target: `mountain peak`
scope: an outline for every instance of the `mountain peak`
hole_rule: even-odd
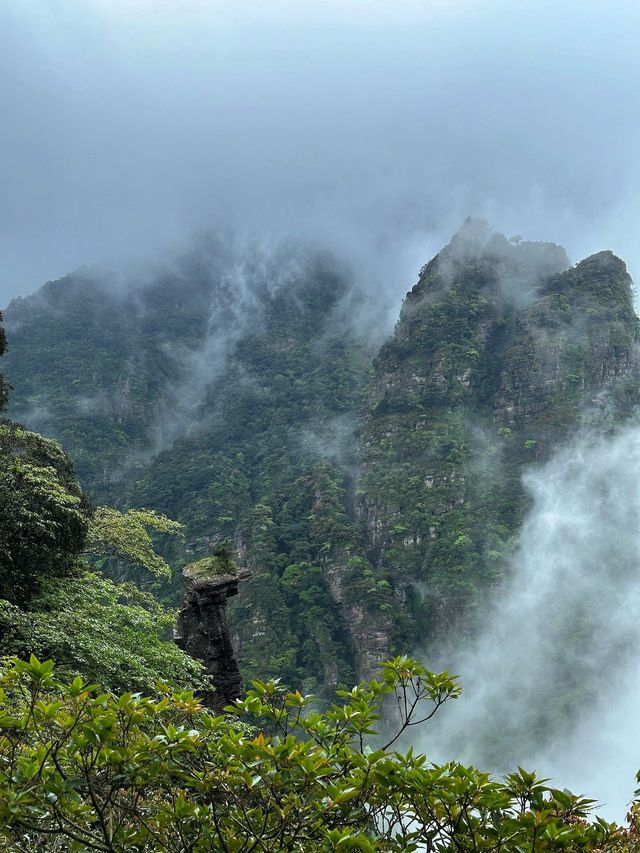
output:
[[[567,270],[571,265],[563,247],[554,243],[538,241],[524,241],[519,236],[508,238],[503,234],[493,230],[486,220],[467,218],[448,244],[428,263],[421,269],[419,281],[408,296],[413,303],[420,300],[427,289],[437,288],[447,290],[463,280],[473,281],[475,289],[492,288],[517,306],[528,303],[539,287],[551,277]]]
[[[461,263],[483,259],[499,264],[505,264],[530,275],[534,271],[540,275],[549,275],[563,271],[571,265],[563,247],[555,243],[540,241],[526,241],[517,236],[509,238],[494,229],[484,219],[475,219],[468,217],[446,247],[439,253],[438,258]]]
[[[608,271],[619,275],[623,275],[627,274],[627,268],[625,262],[618,256],[610,250],[603,250],[589,256],[577,264],[577,268],[588,267],[597,267],[604,271]]]

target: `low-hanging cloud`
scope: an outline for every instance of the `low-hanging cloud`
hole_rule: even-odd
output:
[[[512,770],[518,763],[553,777],[556,784],[599,798],[604,813],[622,820],[633,793],[640,759],[636,733],[637,708],[640,704],[640,670],[637,659],[640,631],[637,616],[640,600],[640,428],[633,424],[606,438],[583,434],[544,465],[528,472],[524,480],[533,504],[519,536],[509,585],[495,596],[494,608],[482,618],[485,629],[471,651],[447,662],[461,676],[464,692],[456,706],[442,713],[441,726],[421,745],[432,758],[456,757],[496,771]]]
[[[468,214],[487,217],[502,232],[564,243],[573,258],[609,246],[639,269],[634,228],[640,177],[635,144],[640,126],[639,64],[636,40],[640,9],[630,0],[606,4],[573,0],[559,6],[546,0],[467,0],[427,3],[250,2],[145,2],[133,0],[23,0],[0,8],[0,95],[2,99],[0,245],[4,262],[0,304],[86,262],[111,265],[155,255],[183,244],[194,230],[225,225],[261,235],[264,231],[316,240],[352,260],[368,287],[392,292],[397,301],[423,260],[445,242]]]
[[[447,246],[438,255],[437,270],[446,286],[454,283],[461,267],[470,262],[482,264],[483,259],[488,260],[488,271],[491,278],[495,280],[502,295],[510,303],[522,307],[534,299],[540,286],[553,275],[565,271],[570,265],[564,249],[555,243],[524,241],[517,235],[509,239],[493,230],[485,220],[468,218]]]

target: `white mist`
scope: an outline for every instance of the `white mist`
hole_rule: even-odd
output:
[[[445,665],[462,677],[463,697],[442,711],[439,725],[425,733],[420,746],[433,760],[459,759],[498,772],[507,771],[519,764],[553,778],[554,784],[599,799],[598,813],[622,821],[635,787],[635,774],[640,768],[640,740],[636,732],[640,708],[640,428],[630,426],[612,436],[596,438],[582,435],[543,466],[525,474],[525,484],[533,502],[518,538],[509,585],[498,594],[481,635],[470,651]]]

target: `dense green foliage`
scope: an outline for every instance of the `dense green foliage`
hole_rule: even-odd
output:
[[[201,290],[197,271],[192,271],[189,308],[182,302],[178,311],[167,308],[181,287],[180,272],[173,278],[163,277],[149,301],[143,288],[131,299],[112,280],[104,281],[100,273],[84,269],[59,281],[49,283],[33,297],[15,300],[5,314],[10,338],[5,368],[15,389],[11,406],[12,417],[57,438],[73,459],[83,485],[101,486],[91,490],[94,501],[112,502],[114,495],[108,484],[134,460],[149,450],[152,440],[145,431],[164,409],[162,403],[168,385],[174,388],[180,377],[179,366],[166,345],[173,328],[191,337],[201,334],[207,311],[206,294]]]
[[[269,252],[220,240],[207,242],[174,264],[122,289],[85,269],[45,286],[36,296],[14,302],[7,311],[11,347],[7,370],[16,390],[12,413],[54,434],[77,461],[81,481],[95,502],[113,504],[132,522],[126,508],[147,506],[184,524],[185,539],[154,533],[151,543],[176,570],[208,554],[220,540],[233,540],[238,562],[253,573],[229,608],[234,644],[245,678],[275,676],[329,696],[335,688],[372,673],[380,660],[418,644],[429,649],[451,637],[458,647],[473,635],[495,590],[505,583],[514,540],[529,502],[521,478],[525,468],[549,457],[585,420],[601,432],[631,415],[640,398],[636,345],[638,328],[625,266],[610,253],[600,253],[570,269],[564,251],[555,245],[510,241],[471,221],[425,269],[405,301],[397,328],[375,358],[360,325],[360,305],[348,275],[336,262],[316,252],[285,247]],[[183,598],[178,576],[149,578],[132,564],[115,557],[100,565],[113,580],[133,579],[173,608]]]
[[[246,698],[230,710],[247,717],[258,728],[250,731],[231,717],[211,717],[189,693],[171,692],[153,699],[130,693],[117,697],[77,678],[70,683],[57,679],[52,663],[11,661],[0,676],[0,831],[7,851],[43,848],[48,850],[151,851],[322,851],[495,851],[623,851],[627,834],[601,820],[588,821],[593,802],[557,789],[521,769],[501,783],[474,769],[457,764],[433,765],[423,756],[390,750],[394,740],[370,746],[382,699],[389,696],[400,709],[399,732],[426,720],[460,691],[447,673],[431,674],[413,661],[401,657],[384,665],[381,679],[343,693],[342,702],[323,714],[312,711],[312,697],[284,690],[276,681],[256,682]]]
[[[0,594],[11,601],[22,603],[32,595],[44,576],[51,577],[68,576],[75,571],[77,557],[85,543],[88,524],[88,507],[76,482],[71,464],[56,442],[26,430],[8,421],[0,421],[0,572]]]
[[[166,576],[170,569],[153,549],[147,527],[165,534],[178,532],[180,525],[150,511],[134,510],[124,514],[103,506],[94,511],[76,481],[72,464],[58,443],[6,420],[0,422],[0,641],[3,654],[54,656],[65,673],[99,679],[104,686],[114,690],[150,690],[159,678],[181,686],[203,686],[202,667],[178,649],[169,639],[176,615],[131,583],[117,584],[93,571],[79,553],[85,549],[100,565],[117,557],[121,575],[145,571]]]
[[[349,294],[350,280],[334,261],[318,254],[282,251],[272,256],[251,253],[230,263],[223,245],[206,246],[126,295],[114,296],[86,271],[49,284],[36,296],[12,304],[7,313],[12,346],[7,368],[16,389],[12,412],[53,433],[77,461],[82,484],[96,501],[152,508],[186,525],[186,541],[155,540],[176,570],[209,552],[217,540],[235,537],[254,576],[231,607],[230,619],[246,677],[281,675],[293,684],[304,681],[309,689],[348,683],[354,678],[354,653],[323,569],[332,549],[341,554],[347,541],[353,554],[363,553],[362,535],[349,517],[350,466],[355,462],[353,427],[363,399],[370,366],[368,348],[345,322],[343,301]],[[177,571],[174,581],[154,585],[163,601],[175,607],[183,597]],[[332,498],[323,502],[322,521],[311,523],[317,491]],[[121,566],[111,559],[103,568],[116,580],[123,578]],[[296,583],[286,572],[289,566],[304,566]],[[134,570],[125,576],[139,580]]]
[[[70,678],[80,673],[85,679],[97,680],[109,689],[122,692],[127,690],[151,691],[158,679],[175,685],[198,687],[204,684],[201,665],[180,651],[171,639],[171,631],[175,623],[175,613],[165,610],[150,594],[142,592],[130,582],[116,584],[100,575],[87,571],[86,566],[77,577],[49,582],[46,591],[34,597],[24,609],[0,599],[0,631],[3,653],[27,656],[32,653],[44,658],[53,657]]]
[[[37,655],[55,658],[65,673],[97,679],[111,690],[150,690],[159,678],[175,685],[203,686],[202,667],[178,649],[171,640],[171,630],[175,622],[175,613],[165,608],[131,582],[116,583],[93,570],[75,553],[78,543],[71,542],[68,551],[61,551],[60,537],[48,546],[49,539],[41,538],[42,524],[40,515],[22,516],[21,541],[38,543],[38,552],[43,555],[38,566],[20,561],[21,553],[15,552],[14,570],[0,598],[0,637],[3,654]],[[106,514],[103,509],[90,518],[81,514],[83,529],[91,525],[93,532],[87,547],[101,565],[111,553],[112,525],[101,531],[98,522]],[[21,502],[31,504],[44,487],[54,489],[56,482],[48,470],[35,485],[31,479],[21,482],[16,492]],[[144,528],[137,539],[130,535],[127,543],[137,559],[146,559],[153,571],[164,562],[152,551],[148,552],[148,534]],[[11,508],[5,502],[0,507],[0,527],[11,530]],[[166,529],[168,522],[150,513],[147,520]],[[58,563],[63,554],[66,573],[60,573]]]
[[[170,578],[171,572],[169,565],[154,549],[148,527],[156,533],[169,534],[179,534],[183,525],[149,510],[131,509],[123,513],[111,507],[97,507],[93,513],[89,526],[86,550],[90,553],[103,555],[103,563],[105,557],[117,558],[121,564],[124,560],[125,568],[141,570],[155,576]]]

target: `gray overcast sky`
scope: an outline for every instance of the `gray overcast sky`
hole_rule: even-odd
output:
[[[0,0],[0,305],[83,263],[117,264],[148,259],[184,243],[193,231],[226,223],[249,232],[303,235],[331,245],[402,292],[411,284],[417,266],[447,238],[468,214],[486,216],[500,231],[564,243],[573,259],[608,246],[623,256],[640,277],[637,223],[640,212],[640,4],[635,0],[386,0],[273,0],[172,0]]]

